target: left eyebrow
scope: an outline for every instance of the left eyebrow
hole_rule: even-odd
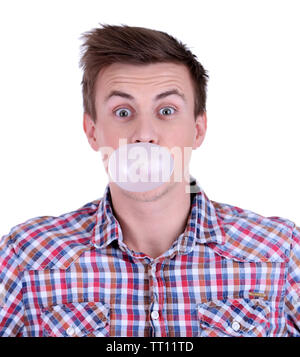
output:
[[[170,95],[176,95],[180,96],[183,100],[184,101],[186,101],[184,94],[180,92],[176,89],[172,89],[167,91],[166,91],[159,94],[155,97],[155,99],[156,101],[160,99],[164,98]]]
[[[154,99],[156,101],[166,97],[170,95],[176,95],[180,97],[181,97],[182,100],[186,102],[186,99],[183,93],[180,92],[176,89],[172,89],[161,93],[157,95],[156,96]],[[131,100],[135,100],[133,96],[127,93],[120,91],[116,90],[112,90],[105,99],[105,102],[109,100],[111,97],[116,96],[122,97]]]

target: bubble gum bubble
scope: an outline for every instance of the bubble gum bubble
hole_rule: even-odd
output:
[[[111,180],[124,190],[135,192],[144,192],[152,190],[160,186],[169,181],[174,169],[174,160],[170,152],[167,148],[155,144],[147,143],[134,143],[132,144],[122,145],[111,154],[108,163],[108,172]]]

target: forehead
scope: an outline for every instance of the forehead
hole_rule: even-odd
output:
[[[188,96],[192,95],[193,89],[190,74],[186,66],[181,64],[167,63],[158,63],[142,65],[137,65],[120,63],[116,63],[106,67],[99,72],[96,82],[96,97],[98,96],[105,97],[107,93],[114,89],[130,89],[140,91],[141,88],[144,92],[150,90],[156,91],[163,88],[168,89],[176,89]]]

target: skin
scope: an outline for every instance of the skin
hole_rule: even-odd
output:
[[[99,151],[104,146],[109,146],[114,150],[118,148],[120,139],[127,139],[127,143],[148,142],[163,146],[168,148],[179,147],[183,154],[185,147],[190,148],[190,152],[198,148],[203,142],[207,127],[207,118],[205,114],[194,117],[194,95],[192,83],[188,70],[184,65],[171,63],[161,63],[142,65],[136,65],[115,63],[101,70],[97,77],[95,88],[96,125],[88,114],[84,112],[83,127],[90,145],[95,151]],[[170,181],[157,188],[147,192],[136,193],[123,190],[113,182],[109,183],[114,214],[120,225],[124,241],[130,249],[146,254],[152,258],[156,258],[165,252],[185,229],[191,206],[190,194],[186,192],[187,181],[183,179],[179,182],[175,181],[172,174]],[[159,100],[155,100],[156,95],[176,88],[180,93],[184,94],[185,100],[175,94],[169,95]],[[133,100],[116,95],[106,100],[107,95],[114,90],[125,92],[131,95]],[[125,117],[120,116],[120,112],[129,114]],[[177,110],[167,110],[171,107]],[[116,112],[120,108],[125,110]]]

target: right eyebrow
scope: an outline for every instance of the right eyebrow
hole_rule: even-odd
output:
[[[122,97],[130,100],[134,100],[134,97],[127,93],[120,91],[116,90],[112,90],[114,91],[111,91],[105,99],[105,102],[107,102],[111,97],[116,96]]]

